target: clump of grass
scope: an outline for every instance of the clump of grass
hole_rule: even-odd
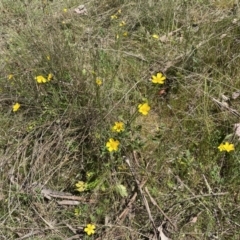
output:
[[[38,238],[55,239],[66,239],[78,234],[85,239],[99,238],[110,239],[141,239],[150,238],[156,227],[162,226],[165,234],[173,239],[207,239],[215,237],[223,239],[236,239],[239,233],[238,224],[239,178],[238,141],[232,126],[238,122],[238,100],[230,97],[239,88],[238,35],[238,20],[235,14],[237,6],[224,2],[197,1],[193,3],[182,1],[145,1],[140,4],[136,1],[89,1],[86,5],[87,15],[78,15],[73,10],[80,3],[73,0],[65,4],[55,1],[8,2],[3,0],[0,6],[2,13],[0,18],[3,34],[0,40],[1,52],[1,117],[0,151],[1,163],[0,191],[1,233],[4,239],[24,238],[32,231]],[[66,195],[70,193],[78,199],[82,197],[82,203],[74,207],[72,202],[65,205],[59,199],[42,194],[46,188]]]

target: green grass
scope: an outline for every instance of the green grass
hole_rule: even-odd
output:
[[[157,228],[162,224],[165,235],[173,239],[238,239],[240,234],[239,201],[239,148],[238,137],[234,135],[233,125],[239,122],[239,99],[230,98],[240,88],[239,27],[238,5],[231,1],[191,1],[177,0],[127,1],[121,0],[85,1],[14,1],[2,0],[0,4],[0,67],[0,106],[1,110],[0,123],[0,187],[0,239],[69,239],[75,235],[83,239],[150,239],[154,231],[153,222]],[[64,193],[70,193],[77,197],[83,197],[84,201],[77,205],[59,203],[62,199],[54,197],[48,199],[41,191],[45,188]],[[120,142],[118,151],[109,153],[105,145],[111,137]],[[161,71],[167,78],[164,85],[153,84],[149,79]],[[217,146],[226,141],[234,144],[235,150],[228,153],[219,151]],[[138,105],[147,101],[151,109],[146,117],[138,112]],[[112,132],[111,128],[117,120],[125,123],[125,131],[120,133]],[[83,230],[89,222],[97,226],[94,236],[88,236]],[[47,83],[37,83],[35,77],[41,75],[46,78],[51,72],[54,77]],[[80,4],[85,4],[87,15],[78,15],[73,10]],[[87,185],[87,190],[78,193],[75,184],[83,180]],[[223,95],[229,97],[229,109],[217,105],[214,98],[224,105]],[[12,112],[12,106],[16,103],[20,104],[18,111]],[[96,77],[104,83],[100,86],[96,85]],[[144,181],[144,185],[140,190],[138,184]],[[123,20],[127,25],[118,26]],[[159,39],[153,38],[153,34],[159,35]],[[130,162],[131,167],[126,163],[127,158]],[[124,209],[127,213],[121,218]],[[111,19],[114,14],[117,18]]]

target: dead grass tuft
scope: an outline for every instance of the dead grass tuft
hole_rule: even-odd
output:
[[[237,93],[240,85],[239,76],[239,34],[238,3],[234,1],[137,1],[89,1],[85,3],[72,0],[67,2],[51,1],[9,1],[3,0],[0,5],[0,23],[1,27],[0,46],[1,59],[0,88],[1,129],[0,134],[0,198],[1,228],[0,239],[93,239],[83,231],[88,223],[96,225],[94,239],[161,239],[226,239],[237,239],[239,234],[238,192],[239,180],[238,139],[233,129],[234,124],[238,124],[239,110]],[[158,72],[162,72],[167,78],[163,86],[155,86],[149,79]],[[109,153],[106,148],[106,142],[111,138],[120,141],[118,152]],[[139,115],[137,105],[146,101],[152,109],[147,116]],[[225,141],[233,143],[236,149],[228,153],[218,151],[218,146]],[[125,123],[125,131],[121,133],[112,133],[111,128],[116,120]],[[47,78],[50,73],[54,76],[49,82],[38,84],[34,77],[41,75]],[[75,185],[79,180],[85,182],[87,187],[84,192],[77,192]],[[88,14],[78,14],[73,10],[82,3]],[[20,104],[18,111],[12,112],[12,106],[16,103]],[[102,85],[97,87],[96,78],[101,79]]]

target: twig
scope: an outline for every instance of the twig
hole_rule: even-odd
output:
[[[75,201],[79,201],[83,203],[94,203],[95,201],[91,199],[89,199],[89,200],[83,197],[71,195],[70,193],[64,192],[54,191],[50,189],[44,188],[41,190],[41,194],[45,197],[49,199],[51,199],[51,197],[55,198],[71,200]]]
[[[135,201],[137,196],[137,192],[135,192],[133,196],[131,198],[126,207],[122,212],[117,218],[116,222],[117,224],[121,223],[120,224],[124,221],[130,210],[132,205]],[[140,185],[142,188],[145,185],[146,181],[147,180],[143,180]]]
[[[51,230],[54,230],[55,229],[53,225],[49,222],[44,219],[32,205],[32,208],[34,211],[42,220]]]
[[[157,239],[158,239],[158,235],[157,233],[158,231],[152,216],[147,199],[143,191],[139,181],[136,176],[134,169],[132,167],[128,158],[125,159],[125,160],[129,167],[132,174],[134,178],[141,195],[143,200],[143,202],[147,211],[148,215],[148,216],[153,227],[154,234]]]
[[[148,195],[153,205],[157,207],[158,209],[163,215],[170,223],[174,228],[177,232],[177,227],[171,220],[164,212],[159,206],[157,203],[150,194],[147,187],[144,188],[145,191]]]
[[[64,224],[75,234],[77,233],[76,229],[75,229],[70,225],[67,223]]]
[[[50,194],[51,197],[65,199],[74,200],[83,202],[88,203],[94,203],[95,201],[90,199],[88,200],[85,198],[77,196],[71,196],[65,195],[67,196],[61,195],[63,196],[55,194]]]
[[[75,235],[71,237],[66,239],[67,240],[76,240],[74,239],[80,240],[81,239],[79,235]]]
[[[228,219],[229,221],[239,227],[240,227],[240,224],[239,224],[235,222],[230,219]]]
[[[186,199],[180,202],[182,202],[187,201],[199,198],[207,197],[216,196],[222,196],[227,195],[230,193],[228,192],[223,192],[219,193],[212,193],[208,194],[196,195],[192,197]]]
[[[208,189],[209,194],[212,193],[212,189],[209,184],[204,174],[202,174],[203,177],[206,185]]]
[[[210,97],[218,106],[227,110],[233,114],[235,116],[240,117],[240,114],[234,109],[229,107],[225,104],[212,97]]]
[[[192,199],[196,199],[194,198],[198,199],[192,190],[182,181],[178,175],[175,175],[170,169],[170,173],[175,177],[177,181],[183,185],[193,196]],[[200,203],[201,204],[204,206],[207,211],[209,211],[209,210],[205,204],[199,200],[198,200]]]
[[[17,240],[22,240],[28,238],[29,238],[35,235],[41,234],[44,232],[40,231],[33,231],[21,237],[16,239]]]

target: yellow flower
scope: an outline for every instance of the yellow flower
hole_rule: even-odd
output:
[[[147,115],[150,109],[150,105],[149,107],[148,103],[142,103],[144,104],[139,104],[138,107],[138,111],[144,115]]]
[[[94,172],[87,172],[86,174],[88,179],[90,179],[94,174]]]
[[[166,79],[165,75],[164,77],[162,73],[157,73],[157,75],[155,76],[153,75],[151,80],[153,83],[164,84],[164,82]]]
[[[13,74],[9,74],[8,76],[8,80],[11,80],[13,78]]]
[[[125,37],[129,36],[128,35],[128,32],[124,32],[123,35]]]
[[[122,122],[115,122],[115,124],[112,128],[112,131],[115,132],[119,132],[124,131],[124,123]]]
[[[76,190],[80,192],[82,192],[86,190],[87,186],[87,184],[82,181],[79,181],[74,185],[78,188]]]
[[[39,83],[46,83],[47,81],[47,79],[41,75],[40,75],[36,77],[35,76],[35,80]]]
[[[102,85],[102,80],[100,78],[96,78],[96,83],[98,86]]]
[[[111,18],[111,20],[117,19],[118,18],[117,15],[112,15]]]
[[[51,73],[49,73],[48,76],[47,80],[49,81],[53,78],[53,74]]]
[[[117,151],[120,143],[118,140],[114,140],[113,138],[110,138],[108,142],[107,141],[106,146],[109,152],[116,151]]]
[[[219,150],[222,151],[228,151],[226,152],[234,151],[235,150],[234,145],[235,144],[231,144],[228,142],[224,143],[225,144],[221,143],[218,147]]]
[[[121,9],[120,9],[116,12],[119,14],[121,14]]]
[[[67,8],[64,8],[63,11],[64,12],[66,13],[68,11]]]
[[[121,27],[125,26],[126,24],[126,22],[124,21],[120,21],[122,22],[118,25]]]
[[[155,34],[154,34],[151,36],[155,39],[159,39],[159,35]]]
[[[95,233],[95,228],[96,228],[94,224],[87,224],[87,226],[88,227],[84,228],[84,232],[88,233],[87,234],[87,235],[91,235]]]
[[[13,112],[19,111],[17,110],[20,108],[20,104],[19,103],[15,103],[12,108],[13,110]]]
[[[50,56],[48,56],[50,55],[46,56],[47,60],[50,61]]]
[[[117,34],[116,37],[116,39],[119,39],[119,34]]]

